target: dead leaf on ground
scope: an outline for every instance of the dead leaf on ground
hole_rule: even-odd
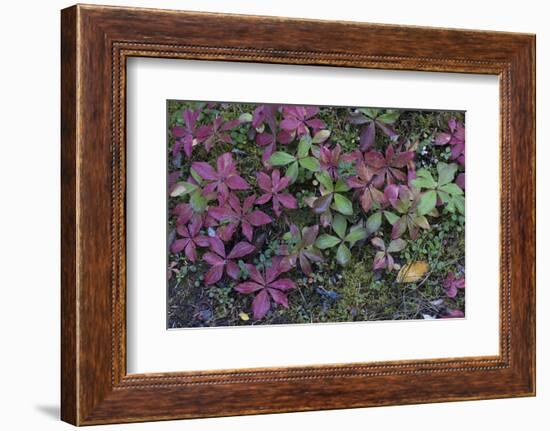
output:
[[[423,261],[419,261],[415,262],[409,263],[403,266],[398,273],[396,281],[399,283],[413,283],[419,281],[425,275],[429,268],[428,262]]]

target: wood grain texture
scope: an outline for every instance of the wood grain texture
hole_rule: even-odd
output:
[[[76,425],[373,406],[534,395],[535,391],[535,76],[535,39],[533,35],[230,15],[80,5],[62,10],[62,419]],[[501,207],[500,354],[495,357],[446,358],[430,360],[257,369],[126,375],[125,337],[125,246],[126,58],[133,56],[371,68],[494,74],[500,76],[501,134]]]

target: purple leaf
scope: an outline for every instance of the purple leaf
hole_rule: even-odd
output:
[[[178,253],[180,252],[186,247],[190,240],[189,238],[185,238],[183,239],[179,239],[173,242],[172,246],[171,247],[171,251],[174,253]]]
[[[247,242],[242,241],[242,242],[237,243],[233,248],[227,257],[229,259],[234,259],[239,258],[245,256],[249,254],[255,250],[255,247],[251,244]]]
[[[215,253],[207,252],[202,256],[202,259],[206,261],[208,264],[212,266],[220,265],[224,266],[225,260]]]
[[[437,135],[436,136],[434,144],[437,145],[443,145],[448,144],[451,138],[451,135],[448,133],[440,133]]]
[[[204,280],[207,285],[215,284],[217,282],[221,279],[223,275],[224,265],[222,264],[220,265],[215,265],[210,268],[207,272],[205,276],[205,280]]]
[[[333,196],[332,192],[328,194],[320,197],[315,200],[313,204],[313,210],[316,214],[320,214],[323,213],[328,210],[332,201]]]
[[[234,219],[238,218],[238,216],[235,212],[230,209],[226,207],[213,207],[208,209],[208,214],[217,220],[220,221],[234,220]]]
[[[262,289],[264,288],[264,286],[255,282],[251,282],[247,281],[239,284],[234,289],[241,293],[246,294],[252,293]]]
[[[244,190],[249,189],[249,184],[243,178],[238,175],[232,175],[226,178],[226,182],[227,186],[233,190]]]
[[[272,288],[277,289],[284,291],[297,288],[296,287],[296,286],[292,280],[287,278],[283,279],[280,279],[269,283],[268,286]]]
[[[225,253],[225,247],[223,243],[219,238],[215,237],[211,237],[209,238],[210,242],[210,246],[211,250],[218,254],[220,256],[224,258],[225,258],[226,254]]]
[[[242,221],[241,228],[243,235],[249,240],[247,241],[252,241],[253,237],[253,227],[246,221]]]
[[[251,225],[258,227],[256,226],[261,226],[272,222],[272,218],[270,217],[262,211],[260,210],[255,210],[248,214],[246,218]]]
[[[229,277],[235,280],[237,280],[239,276],[240,270],[239,266],[233,261],[229,260],[226,263],[226,272]]]
[[[465,173],[460,173],[456,178],[455,182],[461,189],[465,190]]]
[[[188,259],[192,262],[195,262],[197,257],[195,244],[194,242],[190,240],[185,248],[185,254]]]
[[[267,313],[271,307],[269,297],[265,288],[257,294],[252,303],[252,308],[254,316],[256,320],[262,319]]]
[[[304,228],[302,238],[306,246],[314,245],[312,244],[314,243],[319,231],[319,226],[317,225],[312,225],[314,226]]]
[[[194,169],[200,177],[206,180],[213,181],[217,180],[218,176],[215,170],[208,163],[204,162],[193,162],[192,167],[193,171]]]
[[[288,131],[294,131],[301,123],[300,121],[294,118],[288,118],[283,120],[282,120],[280,124],[281,129]]]
[[[286,308],[288,308],[288,299],[286,294],[281,291],[277,289],[268,288],[267,290],[273,299],[276,303],[281,305]]]
[[[271,193],[272,189],[272,185],[271,180],[269,176],[263,172],[259,172],[258,174],[257,172],[257,181],[258,185],[263,191],[267,193]]]
[[[297,201],[291,194],[287,193],[282,193],[284,194],[278,194],[277,196],[279,200],[283,206],[289,209],[296,209],[297,207]]]
[[[260,204],[259,205],[267,203],[271,198],[272,197],[271,193],[266,194],[262,195],[256,200],[256,204]]]
[[[369,149],[374,143],[375,137],[375,127],[374,122],[371,122],[362,129],[360,137],[360,145],[359,147],[361,151],[365,151]]]
[[[263,277],[255,266],[250,264],[246,264],[247,271],[249,272],[250,276],[251,279],[260,284],[263,286],[265,285],[265,281]]]
[[[219,237],[222,241],[226,242],[230,241],[235,233],[238,226],[238,224],[236,223],[230,223],[219,227],[216,231]]]

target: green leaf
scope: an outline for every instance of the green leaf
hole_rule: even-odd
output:
[[[412,216],[412,219],[416,225],[422,228],[427,230],[430,229],[430,225],[429,225],[428,221],[425,216],[421,215]]]
[[[392,124],[396,122],[400,115],[401,114],[397,111],[386,111],[386,112],[378,117],[377,116],[377,120],[383,123],[388,124]]]
[[[449,183],[439,187],[439,189],[451,195],[462,195],[463,193],[462,189],[457,185],[454,183]]]
[[[253,117],[253,115],[249,113],[244,113],[239,116],[239,122],[242,123],[247,123],[252,121]]]
[[[268,160],[271,165],[276,166],[284,166],[296,160],[296,158],[292,155],[285,152],[277,151],[279,152],[274,152]]]
[[[203,179],[199,176],[197,172],[192,168],[190,169],[190,173],[192,177],[198,184],[202,184]]]
[[[456,207],[459,212],[463,215],[465,214],[465,200],[464,196],[460,195],[454,196],[454,200],[453,198]]]
[[[315,243],[316,247],[320,249],[324,249],[331,248],[340,243],[341,239],[337,237],[327,234],[321,234],[317,239]]]
[[[335,192],[346,192],[350,190],[350,188],[342,179],[338,179],[335,184],[334,189]]]
[[[334,195],[334,199],[333,208],[337,211],[345,215],[352,215],[353,213],[353,206],[351,201],[346,197],[340,194],[336,193]]]
[[[437,194],[439,198],[443,203],[447,204],[451,203],[452,200],[452,196],[444,191],[439,190],[438,189]],[[454,208],[453,209],[454,211]]]
[[[416,172],[416,178],[411,181],[411,182],[414,187],[427,189],[431,189],[436,188],[437,184],[428,170],[424,169],[421,169]]]
[[[332,180],[326,171],[322,171],[316,174],[317,181],[318,180],[323,186],[328,192],[333,192],[334,188]]]
[[[317,132],[313,138],[312,142],[318,144],[316,143],[321,143],[327,140],[331,133],[329,130],[321,130]]]
[[[207,200],[202,194],[201,190],[196,190],[191,194],[190,201],[189,201],[194,212],[199,213],[203,212],[206,208],[207,204]]]
[[[356,226],[352,228],[351,227],[350,231],[344,239],[346,241],[350,243],[350,247],[354,247],[353,246],[356,242],[364,239],[367,238],[368,234],[367,229],[364,228],[360,226]]]
[[[359,108],[358,110],[364,114],[368,117],[372,119],[376,118],[378,115],[380,111],[379,109],[371,108]]]
[[[298,176],[299,168],[297,160],[289,165],[285,173],[285,176],[289,176],[291,179],[291,184],[295,182]]]
[[[424,193],[423,193],[420,199],[417,207],[417,211],[420,215],[424,215],[428,213],[434,209],[436,205],[437,201],[437,194],[434,190],[430,190]]]
[[[366,229],[369,234],[372,233],[376,232],[380,228],[382,221],[382,214],[380,211],[376,211],[376,212],[369,216],[366,222]]]
[[[308,154],[312,144],[311,139],[311,138],[308,134],[303,136],[299,142],[297,150],[297,157],[300,159],[306,157]]]
[[[319,162],[316,158],[312,157],[306,157],[299,160],[300,166],[301,166],[306,169],[313,172],[316,172],[320,170],[320,166]]]
[[[449,164],[442,162],[437,163],[438,179],[438,185],[441,186],[445,185],[449,183],[454,179],[456,172],[458,168],[457,164],[453,163]]]
[[[407,244],[405,240],[401,239],[395,239],[397,240],[392,240],[389,244],[387,248],[387,252],[389,253],[402,251],[406,246]]]
[[[346,218],[339,214],[337,214],[334,218],[333,220],[332,227],[334,231],[339,237],[343,239],[345,235],[347,228],[347,222]]]
[[[350,262],[351,258],[351,252],[347,246],[343,243],[338,247],[336,255],[336,259],[339,264],[343,266],[347,265]]]
[[[388,211],[384,211],[384,214],[389,223],[392,225],[399,219],[399,216],[398,216],[393,213]]]
[[[185,181],[181,182],[178,182],[175,186],[170,194],[171,197],[175,197],[191,193],[196,190],[197,190],[198,186],[192,183],[191,183]]]

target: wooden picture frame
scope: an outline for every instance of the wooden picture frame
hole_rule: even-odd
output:
[[[62,173],[62,318],[61,419],[75,425],[82,425],[406,404],[526,396],[535,395],[535,35],[234,15],[78,5],[62,11],[61,41]],[[125,64],[130,56],[310,65],[323,65],[381,69],[491,74],[500,77],[501,218],[500,225],[500,352],[499,356],[256,369],[128,375],[126,371],[125,272]]]

